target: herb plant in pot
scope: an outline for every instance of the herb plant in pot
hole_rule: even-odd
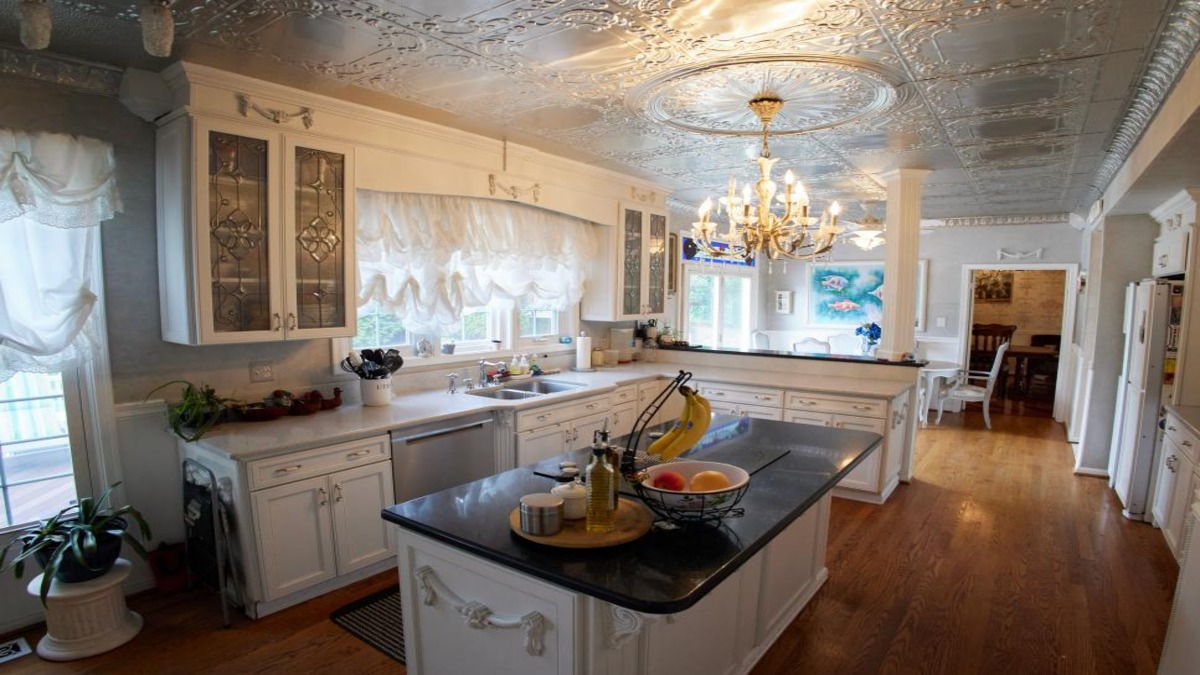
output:
[[[233,402],[233,399],[217,396],[215,389],[203,383],[198,386],[184,380],[174,380],[160,385],[147,394],[146,400],[155,393],[173,384],[185,385],[178,402],[168,404],[168,419],[173,432],[184,440],[190,442],[199,439],[221,420],[227,404]]]
[[[43,567],[44,574],[40,587],[40,596],[44,606],[53,578],[65,583],[77,583],[102,576],[112,568],[120,554],[122,542],[127,542],[133,550],[143,558],[148,557],[144,547],[128,530],[130,520],[137,523],[142,538],[148,540],[151,535],[150,528],[141,514],[130,505],[114,508],[108,505],[111,492],[120,483],[113,483],[99,498],[83,497],[79,502],[26,529],[8,543],[0,552],[0,570],[13,569],[16,577],[22,579],[26,561],[32,557]],[[10,563],[8,557],[11,550],[19,547],[19,551]]]

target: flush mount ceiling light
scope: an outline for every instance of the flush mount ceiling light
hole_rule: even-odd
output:
[[[777,185],[771,178],[772,168],[779,159],[771,157],[768,143],[770,122],[784,106],[784,101],[772,92],[762,92],[747,104],[762,124],[762,147],[758,159],[759,179],[752,190],[749,184],[744,186],[741,196],[737,194],[736,180],[731,176],[728,186],[728,195],[719,199],[718,213],[723,210],[728,220],[728,230],[720,234],[711,218],[713,201],[707,198],[699,210],[700,220],[693,224],[692,237],[708,256],[715,258],[737,258],[748,262],[762,250],[772,260],[781,258],[813,259],[829,251],[842,229],[836,224],[841,208],[836,200],[820,218],[810,218],[808,194],[790,169],[786,174],[784,194],[777,194]],[[776,201],[781,204],[782,214],[775,213],[771,208]]]
[[[169,0],[151,0],[140,9],[139,20],[142,25],[143,46],[148,53],[157,57],[167,57],[171,55],[174,37],[174,21]],[[21,0],[17,14],[20,28],[20,40],[27,49],[34,50],[44,49],[49,45],[52,28],[52,18],[48,0]]]
[[[884,222],[874,216],[869,206],[864,204],[864,217],[856,224],[847,227],[846,240],[865,251],[869,251],[885,243],[884,236]]]

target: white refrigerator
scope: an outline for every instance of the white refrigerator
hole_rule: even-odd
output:
[[[1167,345],[1178,337],[1178,313],[1172,311],[1172,301],[1180,304],[1183,283],[1150,279],[1130,285],[1126,295],[1125,348],[1122,381],[1118,389],[1112,450],[1114,456],[1110,458],[1111,484],[1124,506],[1123,515],[1131,519],[1150,520],[1151,488],[1156,458],[1158,427],[1161,404],[1169,400],[1174,358]]]

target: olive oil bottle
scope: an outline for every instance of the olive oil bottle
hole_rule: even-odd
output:
[[[615,513],[613,495],[616,491],[617,475],[609,460],[607,443],[597,442],[592,445],[592,456],[586,471],[586,533],[609,533],[615,531]]]

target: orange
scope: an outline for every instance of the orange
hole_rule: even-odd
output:
[[[712,470],[700,471],[692,477],[690,484],[691,491],[699,492],[703,492],[728,488],[731,484],[730,480],[723,472]]]

